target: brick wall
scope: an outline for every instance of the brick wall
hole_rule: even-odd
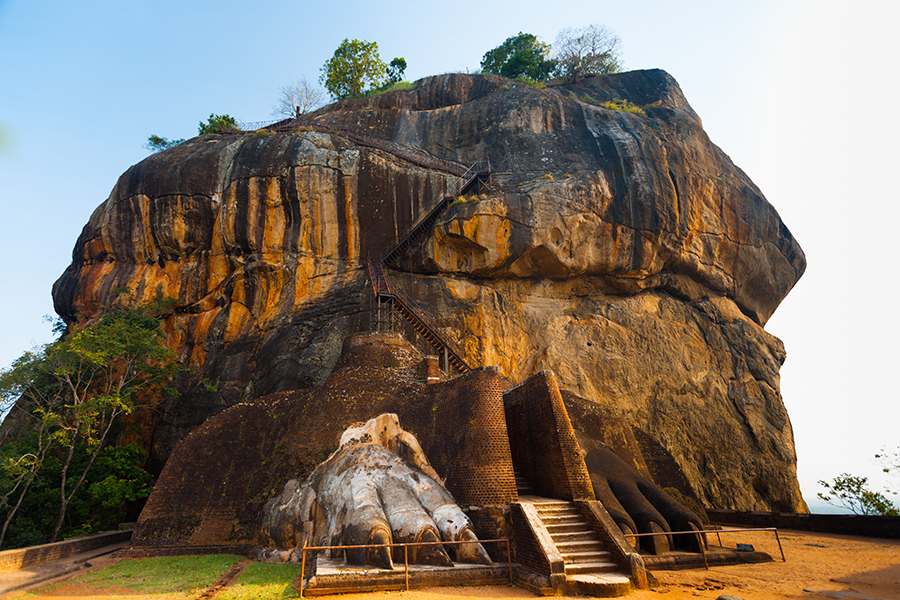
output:
[[[549,576],[551,572],[550,564],[540,544],[528,524],[527,518],[524,514],[521,504],[516,503],[511,505],[511,519],[516,543],[515,548],[515,561],[534,570],[538,573]]]
[[[547,497],[568,500],[587,498],[594,499],[592,484],[554,375],[551,371],[543,371],[503,393],[507,424],[510,432],[511,452],[517,467],[530,483],[536,494]]]
[[[341,433],[349,426],[390,411],[399,415],[401,426],[416,435],[427,456],[461,507],[505,504],[517,498],[503,404],[501,377],[494,368],[477,369],[447,382],[425,385],[422,357],[396,334],[350,336],[345,342],[343,355],[324,385],[314,390],[284,392],[232,407],[212,417],[183,440],[170,457],[136,525],[133,543],[146,546],[207,545],[256,542],[259,511],[266,500],[281,492],[286,481],[293,477],[303,479],[336,448]]]
[[[449,382],[428,386],[427,390],[432,393],[433,431],[431,436],[423,435],[419,439],[431,437],[430,443],[422,445],[436,471],[444,478],[448,489],[461,506],[506,504],[517,499],[517,494],[504,412],[501,379],[494,367],[484,367],[469,372]]]

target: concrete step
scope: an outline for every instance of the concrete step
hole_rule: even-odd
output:
[[[575,574],[598,573],[604,573],[613,572],[618,568],[613,562],[605,561],[601,562],[587,563],[572,563],[564,565],[566,575]]]
[[[596,550],[594,551],[575,552],[567,553],[561,553],[565,564],[586,563],[592,563],[611,562],[611,555],[608,551],[602,550]]]
[[[578,522],[558,523],[547,522],[545,519],[544,524],[548,531],[552,535],[558,533],[569,533],[585,531],[591,531],[585,521]]]
[[[555,534],[551,533],[552,538],[557,547],[561,544],[565,544],[570,542],[585,541],[598,542],[596,535],[593,531],[587,531],[567,532]]]
[[[556,543],[557,550],[562,554],[572,554],[584,552],[606,551],[604,546],[598,539],[591,539],[593,540],[576,541],[561,543]]]
[[[609,597],[624,596],[632,591],[632,584],[627,576],[618,572],[607,572],[609,573],[586,574],[577,574],[567,575],[567,594],[578,594],[599,597]]]
[[[550,515],[545,515],[541,517],[543,522],[548,525],[554,524],[575,523],[587,524],[584,518],[581,514],[554,514]]]

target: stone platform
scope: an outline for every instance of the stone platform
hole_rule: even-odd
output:
[[[375,591],[403,590],[407,589],[407,574],[403,565],[395,565],[393,569],[380,569],[367,566],[348,565],[341,559],[333,559],[318,557],[316,564],[316,573],[304,587],[304,595],[315,596],[341,593]],[[451,567],[440,567],[424,565],[409,565],[408,579],[408,589],[442,586],[458,586],[501,585],[510,583],[510,565],[506,563],[495,563],[491,566],[458,564]]]

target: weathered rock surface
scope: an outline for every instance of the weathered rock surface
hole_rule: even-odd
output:
[[[540,90],[493,76],[444,75],[419,81],[415,90],[338,103],[313,114],[313,119],[395,141],[465,165],[489,156],[494,168],[494,193],[454,204],[442,217],[429,238],[399,261],[404,288],[467,352],[470,363],[495,365],[513,381],[550,367],[566,391],[622,413],[642,440],[665,450],[704,503],[722,508],[802,510],[790,424],[779,391],[779,369],[785,356],[782,344],[762,327],[805,269],[803,251],[758,189],[710,140],[673,79],[663,71],[642,71],[589,79],[579,85]],[[72,264],[53,288],[57,311],[71,323],[92,318],[114,303],[135,305],[161,295],[175,300],[165,325],[183,359],[197,371],[179,400],[165,402],[159,423],[144,423],[157,469],[179,439],[209,416],[244,398],[320,384],[337,359],[344,336],[368,325],[367,254],[376,256],[427,211],[452,178],[335,135],[300,130],[283,134],[204,136],[146,159],[123,174],[108,200],[96,210],[76,244]],[[646,107],[646,117],[605,109],[596,105],[619,97]],[[132,291],[115,297],[122,285]]]

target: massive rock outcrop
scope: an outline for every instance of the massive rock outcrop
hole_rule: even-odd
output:
[[[393,274],[476,364],[495,365],[513,381],[551,367],[564,391],[627,418],[646,452],[658,451],[670,458],[702,501],[710,506],[745,509],[802,509],[791,428],[779,391],[779,369],[785,357],[783,345],[762,327],[805,269],[804,253],[756,186],[708,138],[673,78],[661,71],[637,71],[540,90],[498,77],[447,75],[420,80],[414,90],[336,103],[310,117],[337,130],[345,128],[464,165],[489,156],[494,168],[492,193],[460,199],[445,212],[427,239],[402,257]],[[160,297],[174,299],[164,324],[183,360],[195,369],[180,398],[163,402],[158,420],[142,423],[158,469],[175,443],[207,417],[245,398],[321,384],[337,359],[344,336],[368,326],[370,300],[364,259],[378,254],[430,209],[455,178],[399,157],[396,152],[350,141],[341,134],[302,127],[287,133],[202,136],[150,157],[127,171],[89,221],[77,243],[71,265],[53,288],[57,310],[70,324],[89,320],[114,304],[135,305]],[[645,116],[600,107],[600,103],[622,98],[645,107]]]

